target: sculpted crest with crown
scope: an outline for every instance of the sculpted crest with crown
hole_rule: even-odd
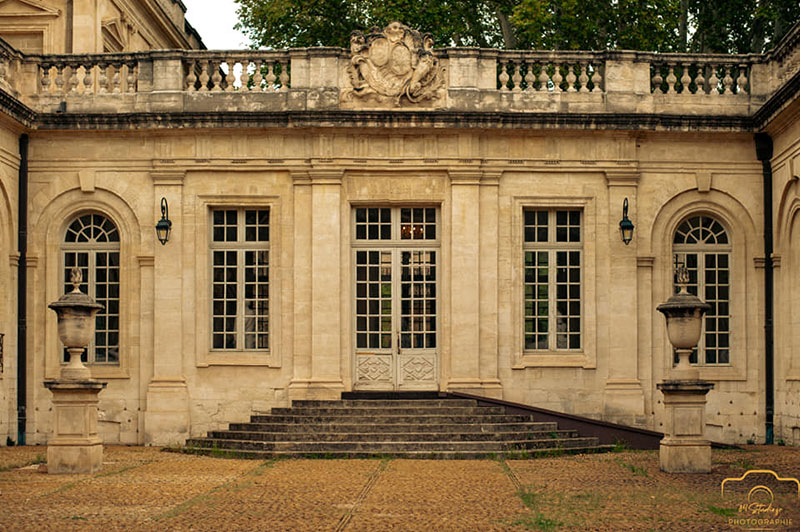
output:
[[[353,88],[346,90],[343,96],[346,101],[356,99],[366,102],[397,105],[437,100],[443,96],[444,79],[443,70],[433,52],[433,40],[430,34],[422,34],[396,21],[391,23],[382,31],[374,26],[367,35],[359,31],[353,32],[351,36],[351,60],[348,71]]]

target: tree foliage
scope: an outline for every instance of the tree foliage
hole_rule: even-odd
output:
[[[237,27],[245,31],[255,46],[275,48],[317,46],[347,46],[352,30],[384,26],[396,19],[411,27],[432,33],[437,46],[465,46],[549,49],[621,49],[731,53],[761,52],[773,46],[800,18],[800,2],[795,0],[354,0],[236,0],[240,22]]]

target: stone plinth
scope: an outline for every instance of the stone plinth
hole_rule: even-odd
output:
[[[98,471],[102,468],[103,450],[102,441],[98,435],[98,394],[105,388],[106,383],[89,380],[78,381],[58,380],[43,383],[54,394],[52,399],[54,416],[52,436],[48,442],[47,457],[48,473],[55,474],[69,473],[90,474]]]
[[[665,435],[660,444],[660,470],[670,473],[708,473],[711,469],[711,444],[704,438],[706,394],[714,387],[713,383],[697,380],[668,380],[656,385],[664,395],[665,415]]]

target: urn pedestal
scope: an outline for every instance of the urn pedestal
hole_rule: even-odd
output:
[[[708,473],[711,469],[711,444],[704,438],[706,394],[714,387],[713,383],[697,380],[666,380],[656,386],[664,394],[665,420],[665,435],[660,444],[660,470],[670,473]]]
[[[88,474],[95,473],[101,469],[103,460],[103,444],[98,435],[98,394],[105,388],[106,383],[91,380],[77,381],[61,379],[54,381],[48,381],[43,384],[53,393],[53,433],[48,442],[47,455],[47,463],[48,473],[55,474],[69,473]]]

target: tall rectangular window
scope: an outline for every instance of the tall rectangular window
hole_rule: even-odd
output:
[[[212,303],[212,350],[243,351],[269,350],[269,208],[241,209],[212,209],[211,261]]]
[[[525,209],[523,213],[524,329],[524,349],[532,351],[579,351],[582,347],[581,340],[582,246],[582,214],[580,210]]]

